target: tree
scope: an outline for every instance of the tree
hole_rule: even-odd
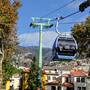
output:
[[[90,55],[87,55],[90,53],[90,49],[88,48],[87,47],[88,44],[89,46],[90,42],[90,17],[88,17],[85,22],[78,24],[74,25],[74,27],[72,29],[72,34],[75,38],[78,44],[79,57],[90,57]]]
[[[20,69],[18,69],[14,66],[8,61],[7,63],[6,61],[5,68],[6,78],[5,76],[6,80],[10,80],[10,79],[12,76],[13,75],[17,73],[21,73],[23,71]]]
[[[17,11],[20,6],[21,5],[19,1],[13,0],[15,2],[11,3],[10,0],[0,0],[0,38],[2,39],[0,39],[2,42],[0,43],[1,45],[0,46],[1,50],[3,45],[3,51],[5,52],[2,52],[4,57],[3,60],[1,57],[0,62],[1,60],[0,67],[0,90],[3,90],[1,89],[2,75],[2,63],[4,63],[11,58],[12,55],[15,50],[17,42],[16,39],[17,39],[16,32],[16,28],[15,30],[16,24],[16,22],[18,18],[18,12]],[[4,70],[4,67],[3,68]]]
[[[17,11],[20,6],[20,3],[19,2],[14,0],[14,1],[11,5],[10,0],[0,0],[0,5],[1,3],[0,8],[0,23],[4,24],[4,26],[0,26],[1,30],[2,28],[3,38],[2,36],[4,47],[5,55],[6,57],[10,57],[12,53],[12,52],[14,49],[16,42],[16,37],[17,39],[16,32],[16,28],[15,30],[16,24],[16,22],[18,18],[18,12]]]
[[[31,64],[31,68],[29,76],[29,82],[28,80],[29,84],[29,89],[32,90],[37,90],[38,87],[40,87],[40,82],[38,78],[38,74],[39,76],[38,71],[38,67],[36,62],[36,58],[34,57]]]

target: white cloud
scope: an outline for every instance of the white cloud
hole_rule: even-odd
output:
[[[33,32],[35,33],[27,33],[19,35],[19,40],[20,46],[39,46],[39,33],[37,32]],[[53,48],[52,47],[55,40],[58,35],[56,32],[52,31],[47,31],[43,32],[43,47]]]

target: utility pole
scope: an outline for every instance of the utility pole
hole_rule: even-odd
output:
[[[40,27],[39,34],[39,66],[38,64],[39,69],[38,73],[39,73],[38,79],[39,79],[41,84],[40,89],[41,90],[42,90],[42,82],[41,78],[42,74],[42,36],[43,38],[42,33],[44,28],[50,28],[54,25],[52,24],[50,24],[51,19],[47,18],[32,18],[33,22],[29,25],[33,27],[33,28]]]

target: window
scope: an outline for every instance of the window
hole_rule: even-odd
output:
[[[77,87],[77,90],[81,90],[81,87]]]
[[[85,77],[77,77],[77,82],[79,82],[84,83],[85,81]]]
[[[69,81],[67,76],[66,81],[67,83]]]
[[[51,70],[49,70],[49,73],[51,73]]]
[[[77,90],[86,90],[86,87],[78,87]]]
[[[55,78],[57,77],[53,77],[53,80],[57,79]]]
[[[81,80],[81,82],[85,82],[85,77],[82,77]]]
[[[82,90],[86,90],[86,87],[82,87]]]
[[[58,90],[61,90],[61,88],[62,87],[58,86]]]
[[[47,76],[47,80],[50,80],[50,76]]]
[[[80,77],[77,77],[77,82],[80,82]]]
[[[56,90],[56,87],[55,86],[51,86],[51,90]]]
[[[58,73],[57,69],[55,69],[55,73]]]

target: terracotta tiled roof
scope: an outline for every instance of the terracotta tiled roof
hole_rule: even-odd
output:
[[[62,84],[64,85],[63,86],[71,88],[75,86],[71,83],[67,82],[66,82]]]
[[[61,83],[55,80],[54,81],[46,83],[46,85],[60,85]]]
[[[60,75],[57,73],[46,73],[46,75]]]
[[[70,74],[64,74],[61,76],[66,77],[70,77]]]
[[[86,76],[87,73],[83,70],[75,69],[71,71],[71,75],[74,76]]]
[[[62,76],[58,76],[56,79],[57,81],[61,81],[62,80]]]
[[[42,74],[46,74],[45,70],[42,70]]]
[[[30,68],[25,68],[24,67],[23,72],[28,72],[26,73],[30,72]]]

